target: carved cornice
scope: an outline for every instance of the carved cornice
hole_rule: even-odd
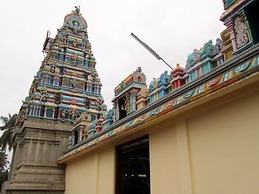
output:
[[[209,73],[202,76],[198,79],[177,89],[160,99],[150,104],[144,108],[128,116],[123,119],[116,122],[112,125],[106,129],[98,133],[86,140],[72,147],[68,150],[63,157],[58,160],[58,162],[63,162],[70,158],[70,156],[77,154],[83,150],[86,150],[106,141],[107,141],[130,130],[133,130],[137,127],[141,125],[164,115],[172,111],[176,110],[180,107],[185,106],[189,103],[197,100],[213,93],[220,90],[225,87],[235,83],[253,74],[259,73],[259,49],[258,45],[256,45],[241,54],[234,57],[225,62],[222,66],[220,66]]]

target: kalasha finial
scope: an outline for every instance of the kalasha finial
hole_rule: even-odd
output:
[[[136,70],[136,71],[141,73],[142,72],[142,68],[140,67],[139,66]]]
[[[80,11],[80,6],[76,7],[78,6],[75,6],[75,11],[76,15],[79,15]]]

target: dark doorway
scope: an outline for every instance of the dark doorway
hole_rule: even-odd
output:
[[[45,113],[45,105],[42,105],[40,111],[40,116],[43,117],[44,117]]]
[[[117,147],[116,170],[116,194],[150,194],[150,175],[149,152],[149,139],[147,135],[143,137],[124,144]]]
[[[258,23],[259,19],[259,1],[257,0],[258,1],[254,1],[248,5],[245,9],[245,13],[247,17],[248,22],[250,27],[253,39],[253,43],[255,44],[259,42],[259,27]]]
[[[54,118],[57,119],[59,115],[59,109],[60,108],[56,107],[54,113]]]
[[[78,142],[78,138],[79,132],[78,134],[77,128],[74,132],[74,144],[75,146]]]
[[[118,100],[119,112],[119,120],[122,119],[127,116],[126,105],[126,101],[125,97],[123,97]]]

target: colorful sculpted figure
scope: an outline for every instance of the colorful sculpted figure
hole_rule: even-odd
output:
[[[247,28],[245,23],[241,17],[236,17],[234,23],[234,28],[236,33],[236,37],[237,47],[240,48],[247,44],[249,40],[248,35]]]
[[[107,116],[108,119],[112,119],[114,115],[114,108],[113,108],[109,110]]]
[[[163,84],[163,85],[167,85],[169,80],[169,78],[168,71],[166,71],[160,75],[160,77],[159,82]]]
[[[185,81],[183,82],[187,83],[195,79],[196,79],[202,75],[205,74],[209,72],[214,68],[218,67],[219,66],[223,63],[223,57],[224,57],[223,53],[221,53],[222,48],[223,50],[223,43],[219,37],[216,41],[216,45],[214,47],[212,40],[210,40],[204,44],[204,46],[200,49],[199,50],[195,49],[194,50],[193,52],[189,54],[187,59],[186,66],[185,71],[186,69]]]
[[[199,56],[200,58],[205,57],[211,55],[213,55],[214,51],[214,47],[212,43],[212,40],[210,40],[206,43],[205,43],[203,47],[199,53]]]
[[[82,112],[79,118],[79,121],[87,121],[88,117],[88,110],[84,111],[86,112]]]
[[[223,47],[223,41],[219,38],[216,39],[215,49],[217,53],[221,52],[221,51]]]
[[[80,11],[80,6],[76,7],[78,6],[75,6],[75,11],[76,15],[79,15]]]

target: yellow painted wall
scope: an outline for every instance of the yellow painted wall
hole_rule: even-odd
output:
[[[115,173],[114,166],[114,151],[113,147],[109,147],[104,150],[88,155],[85,157],[72,161],[66,165],[66,187],[65,194],[74,194],[76,193],[81,194],[85,193],[98,194],[114,194],[114,171]]]
[[[151,194],[227,194],[231,193],[240,194],[253,194],[258,193],[259,189],[259,98],[259,91],[256,91],[246,96],[235,99],[228,102],[229,96],[217,99],[213,102],[213,108],[209,109],[204,103],[199,110],[189,110],[181,116],[170,118],[158,124],[152,125],[133,135],[137,137],[147,133],[149,134],[150,158]],[[115,194],[115,147],[111,145],[104,150],[98,150],[87,153],[84,158],[71,160],[67,165],[66,176],[66,190],[65,194],[84,193],[99,194]],[[129,138],[125,137],[122,139],[114,140],[113,144],[119,144],[122,142],[127,142]],[[222,100],[227,102],[222,104]],[[240,95],[245,94],[242,91]]]
[[[83,159],[80,159],[76,161],[73,161],[73,163],[67,165],[66,168],[66,187],[65,194],[82,193],[96,193],[96,181],[97,163],[98,153],[92,155],[90,155]]]
[[[100,152],[99,161],[99,172],[98,170],[99,177],[98,186],[98,190],[97,194],[114,194],[115,186],[114,188],[115,172],[115,151],[113,147],[110,147],[110,148]]]
[[[258,193],[259,189],[259,124],[259,91],[246,97],[241,98],[228,103],[210,111],[196,116],[188,120],[189,142],[190,147],[191,165],[193,181],[194,193],[201,194],[214,193],[227,194],[232,193],[239,194]]]
[[[150,166],[151,188],[152,193],[158,193],[168,194],[179,193],[178,166],[176,144],[176,133],[175,126],[163,126],[159,126],[164,130],[158,129],[149,135],[150,149]],[[161,188],[168,188],[162,192],[161,193]]]
[[[208,111],[201,113],[190,118],[186,117],[178,120],[170,119],[165,122],[154,130],[155,132],[150,133],[150,155],[151,177],[151,194],[165,193],[176,194],[208,194],[227,194],[231,193],[240,194],[246,193],[253,194],[258,192],[259,188],[259,140],[259,91],[221,105]]]

